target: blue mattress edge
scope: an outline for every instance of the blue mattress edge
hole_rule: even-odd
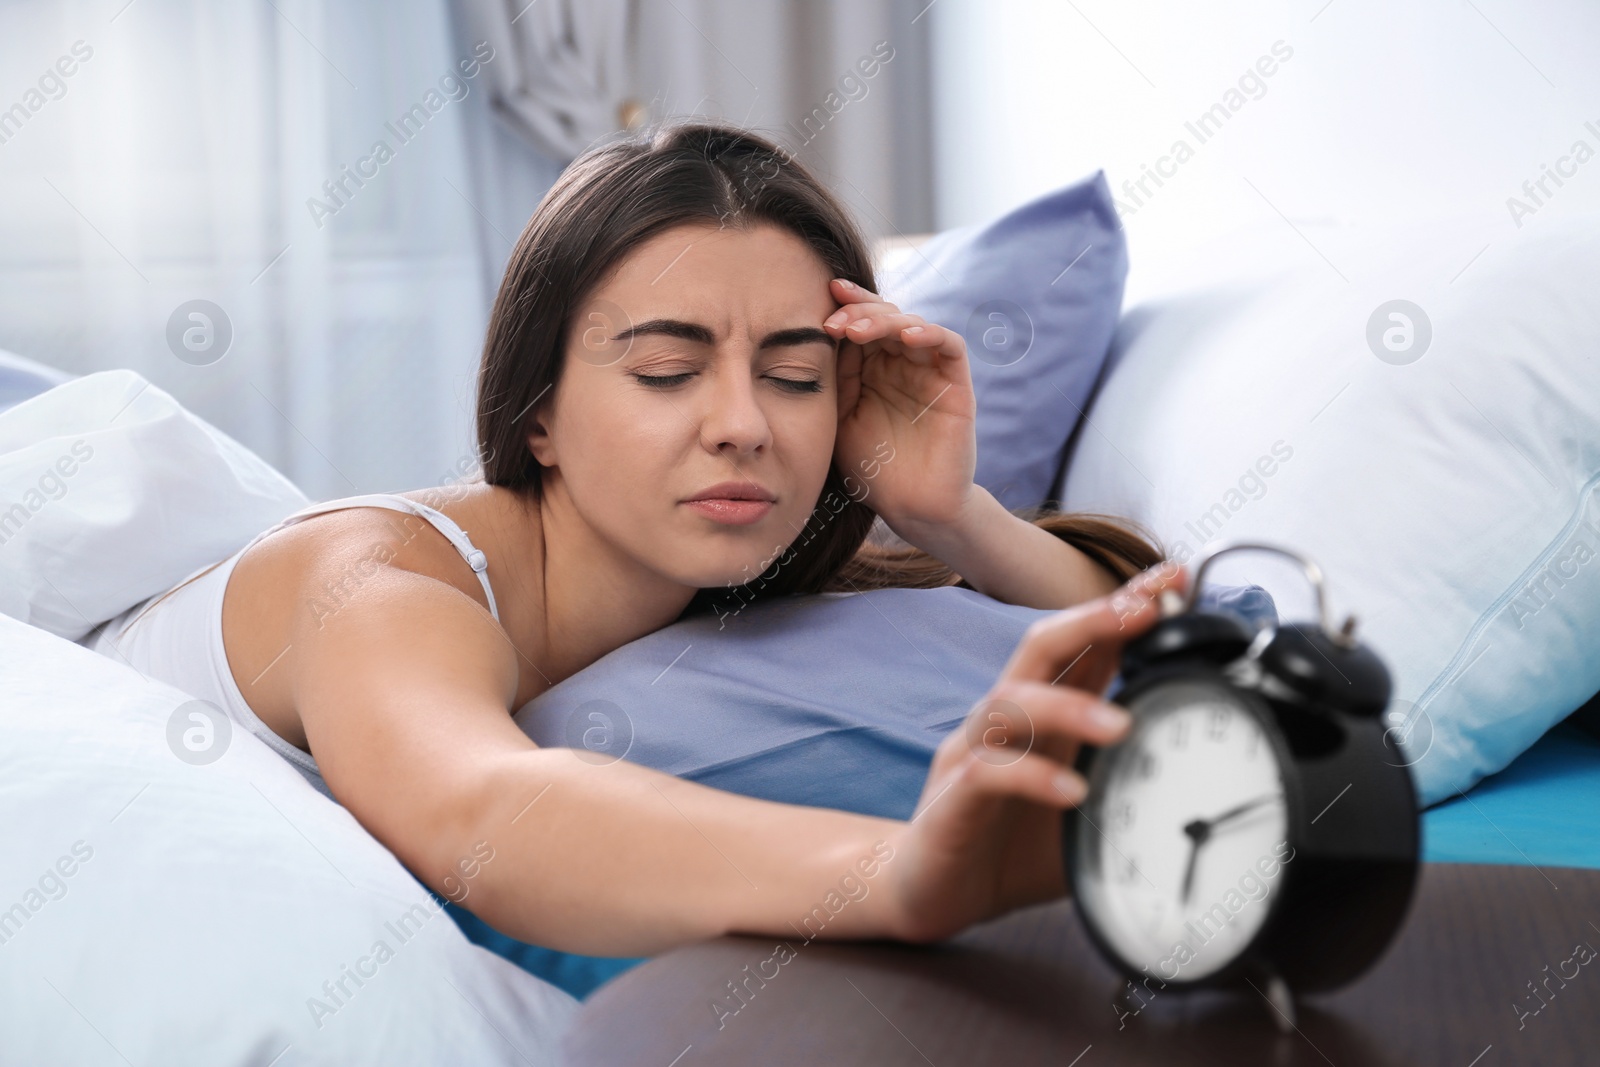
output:
[[[1600,739],[1567,721],[1557,725],[1503,770],[1482,780],[1469,791],[1435,805],[1423,813],[1423,859],[1428,862],[1465,862],[1560,867],[1600,868]]]

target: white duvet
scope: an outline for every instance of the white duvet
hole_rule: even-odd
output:
[[[187,696],[59,637],[0,616],[0,936],[0,1064],[275,1064],[541,1064],[555,1061],[559,1038],[577,1004],[570,996],[467,940],[421,884],[344,809],[315,793],[289,765],[244,729],[204,732],[205,718],[190,719]]]

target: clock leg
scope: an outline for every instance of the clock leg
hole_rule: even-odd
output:
[[[1270,1006],[1274,1009],[1273,1018],[1280,1032],[1288,1033],[1296,1029],[1296,1015],[1292,992],[1286,982],[1276,972],[1267,976],[1265,986],[1265,996]]]

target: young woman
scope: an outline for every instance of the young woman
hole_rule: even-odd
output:
[[[222,563],[107,625],[94,645],[229,711],[346,808],[433,890],[464,902],[488,924],[522,941],[591,955],[641,955],[726,932],[784,934],[844,877],[872,876],[875,890],[827,923],[826,937],[943,938],[976,921],[1063,893],[1058,820],[1086,791],[1070,764],[1078,742],[1111,743],[1126,730],[1126,713],[1101,700],[1124,642],[1158,617],[1152,596],[1187,580],[1178,567],[1148,570],[1160,557],[1136,534],[1096,517],[1019,517],[975,484],[974,397],[962,338],[878,298],[868,251],[842,207],[797,163],[768,141],[732,128],[692,123],[599,147],[572,164],[539,206],[513,252],[493,310],[479,381],[478,427],[483,483],[334,501],[292,516]],[[1008,767],[978,758],[958,730],[938,748],[915,819],[905,823],[730,795],[622,761],[601,767],[532,743],[512,721],[512,711],[615,648],[689,614],[781,595],[957,583],[1008,602],[1061,610],[1032,626],[988,694],[1023,708],[1037,740]],[[865,539],[876,516],[913,547],[889,551]]]

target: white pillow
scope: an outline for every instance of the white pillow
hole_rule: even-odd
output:
[[[130,370],[114,370],[70,380],[0,413],[0,612],[77,641],[96,626],[234,552],[257,533],[310,502],[303,493],[253,453],[180,406],[175,399]]]
[[[1473,230],[1446,219],[1386,237],[1277,223],[1162,266],[1168,278],[1188,278],[1128,310],[1113,346],[1114,368],[1094,405],[1061,489],[1066,509],[1110,510],[1146,524],[1181,558],[1216,540],[1265,539],[1305,551],[1325,568],[1336,618],[1350,611],[1395,676],[1396,762],[1410,762],[1424,803],[1432,805],[1504,766],[1600,688],[1600,300],[1600,216],[1582,216],[1522,230]],[[1421,307],[1432,329],[1427,347],[1421,318],[1393,319],[1380,307],[1401,298]]]
[[[313,791],[290,765],[243,728],[193,735],[198,752],[186,748],[182,731],[204,727],[180,711],[190,701],[175,689],[141,679],[132,669],[37,629],[0,618],[0,824],[7,828],[0,860],[0,1063],[56,1064],[114,1062],[217,1065],[400,1063],[544,1064],[556,1062],[559,1039],[577,1006],[570,996],[468,940],[431,894],[344,809]]]

